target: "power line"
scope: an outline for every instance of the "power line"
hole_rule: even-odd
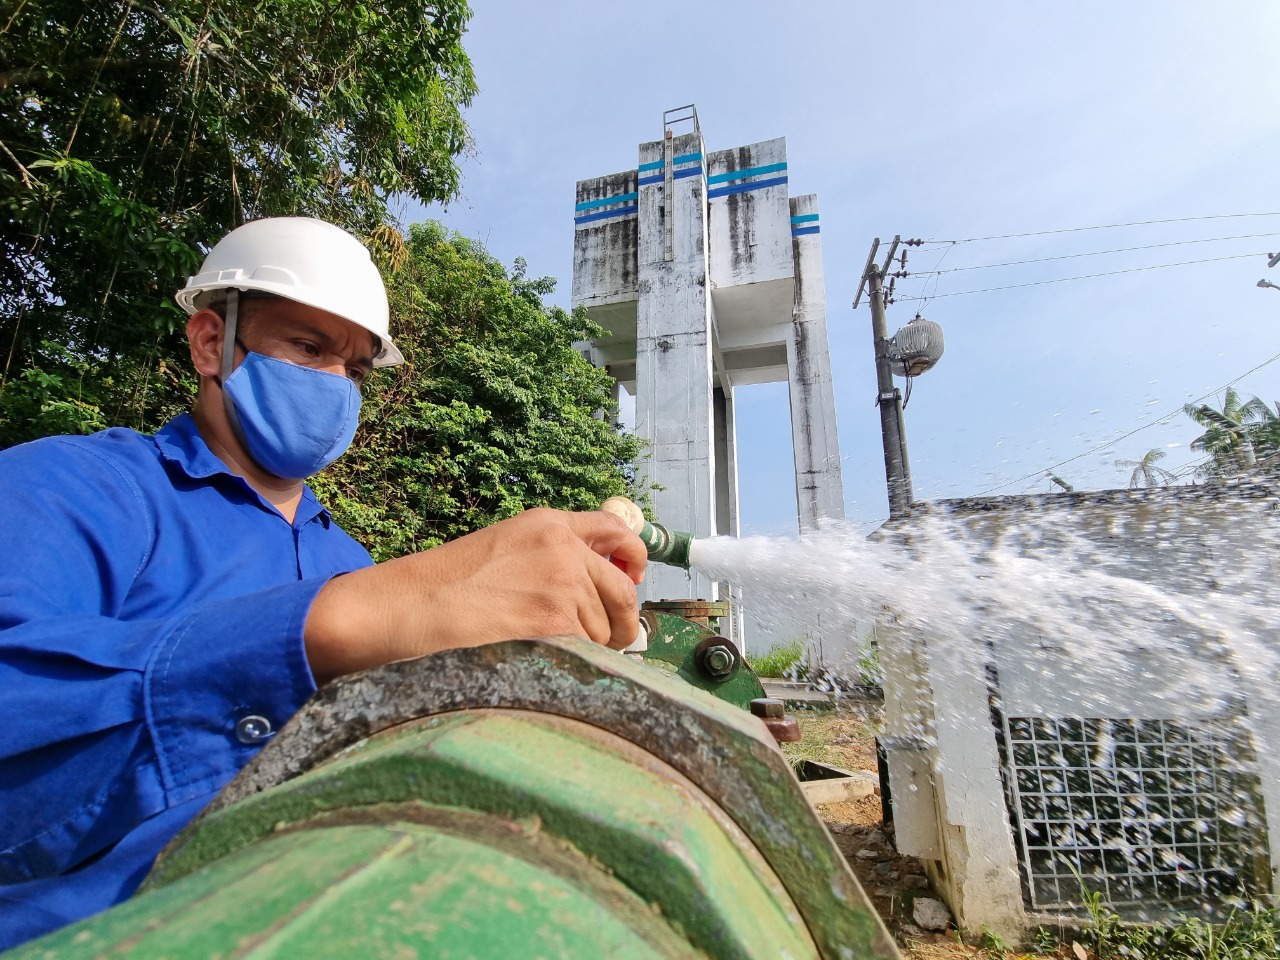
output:
[[[1212,215],[1152,220],[1037,231],[952,240],[927,240],[922,242],[930,244],[954,244],[1051,235],[1057,234],[1150,225],[1259,217],[1280,216],[1280,212],[1253,213]]]
[[[1263,256],[1267,254],[1249,253],[1188,261],[1129,268],[1119,270],[1069,277],[1035,281],[994,287],[948,293],[933,293],[928,299],[934,299],[1008,290],[1033,286],[1059,283],[1167,268]],[[925,300],[923,296],[895,296],[894,301]]]
[[[1012,485],[1020,483],[1033,477],[1041,477],[1047,472],[1056,472],[1059,467],[1102,451],[1148,428],[1168,421],[1183,412],[1183,408],[1179,408],[1096,447],[1062,461],[983,491],[979,496],[985,496]],[[1279,353],[1221,386],[1190,402],[1190,404],[1200,403],[1272,363],[1280,359]]]
[[[1058,255],[1054,256],[990,264],[986,264],[908,273],[910,277],[924,277],[937,276],[950,273],[1048,262],[1052,261],[1096,256],[1212,242],[1280,236],[1280,233],[1260,233],[1178,241],[1081,253]],[[948,246],[947,253],[952,248]]]

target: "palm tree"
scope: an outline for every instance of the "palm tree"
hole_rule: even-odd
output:
[[[1122,458],[1115,461],[1115,466],[1127,469],[1133,468],[1128,489],[1135,489],[1141,487],[1153,488],[1168,485],[1177,481],[1175,474],[1155,464],[1166,456],[1166,451],[1155,448],[1148,451],[1139,462]]]
[[[1259,467],[1275,462],[1280,451],[1280,403],[1274,404],[1274,409],[1256,396],[1242,407],[1243,417]]]
[[[1221,412],[1205,404],[1198,405],[1188,404],[1184,406],[1185,413],[1206,431],[1189,445],[1192,450],[1208,453],[1211,459],[1196,472],[1209,478],[1221,478],[1253,468],[1256,464],[1256,455],[1252,440],[1249,419],[1253,414],[1249,413],[1250,404],[1241,404],[1239,396],[1233,388],[1227,388]],[[1265,406],[1259,400],[1257,405]]]

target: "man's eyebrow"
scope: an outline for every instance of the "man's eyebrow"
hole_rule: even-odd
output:
[[[330,348],[334,345],[335,337],[303,321],[294,321],[293,325],[296,331],[310,336]],[[368,355],[363,355],[353,358],[353,362],[370,372],[373,368],[373,355],[371,351]]]

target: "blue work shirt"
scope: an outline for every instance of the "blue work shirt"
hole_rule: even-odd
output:
[[[262,717],[276,730],[316,691],[304,651],[303,626],[311,603],[328,578],[372,563],[367,552],[339,528],[307,488],[292,524],[210,451],[189,416],[181,415],[151,437],[118,427],[91,436],[42,439],[0,452],[0,950],[106,908],[133,893],[159,851],[258,750],[267,729],[246,717]]]

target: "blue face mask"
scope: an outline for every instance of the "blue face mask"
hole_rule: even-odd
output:
[[[248,452],[258,464],[273,475],[290,480],[312,476],[339,457],[351,443],[358,425],[362,397],[354,383],[347,377],[294,364],[249,351],[243,363],[222,383],[239,428],[239,435]]]

